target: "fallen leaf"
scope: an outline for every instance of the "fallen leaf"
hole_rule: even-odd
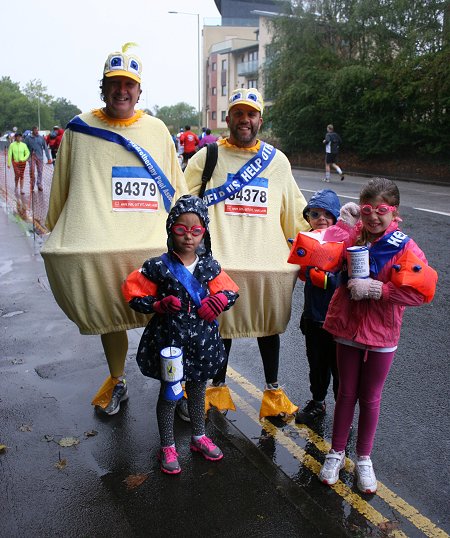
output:
[[[32,426],[27,424],[23,424],[19,427],[19,431],[26,432],[26,431],[31,432],[32,430]]]
[[[138,487],[149,478],[149,474],[139,474],[137,475],[130,475],[125,479],[123,480],[128,490],[134,489]]]
[[[68,447],[76,445],[78,445],[80,441],[79,440],[78,438],[74,437],[64,437],[66,438],[61,438],[58,444],[63,447]]]
[[[0,453],[5,453],[7,449],[7,446],[2,444],[0,444]]]
[[[379,524],[379,528],[385,533],[389,533],[400,528],[400,525],[398,521],[386,521]]]
[[[46,433],[42,439],[42,441],[50,442],[54,440],[54,437],[50,435],[47,435]]]
[[[97,435],[99,433],[95,430],[91,430],[91,431],[84,432],[85,437],[92,437]]]
[[[67,465],[67,460],[65,459],[60,459],[54,466],[59,470],[63,470]]]

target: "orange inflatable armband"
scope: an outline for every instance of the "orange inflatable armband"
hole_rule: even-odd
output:
[[[344,253],[344,242],[331,242],[322,240],[324,230],[311,232],[299,232],[294,241],[288,259],[288,263],[304,266],[311,266],[316,267],[324,271],[335,271],[342,265]]]
[[[124,297],[127,302],[131,301],[134,297],[145,297],[150,295],[155,296],[157,292],[157,285],[149,280],[141,273],[139,269],[137,269],[130,273],[127,278],[122,285],[122,293]]]
[[[413,288],[423,295],[425,304],[430,302],[434,297],[438,276],[437,272],[429,266],[415,254],[411,251],[407,249],[392,267],[391,278],[392,283],[398,287],[408,286]]]

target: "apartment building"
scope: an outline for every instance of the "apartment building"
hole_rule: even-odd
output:
[[[228,98],[231,92],[237,88],[247,88],[256,87],[264,94],[264,64],[267,58],[267,49],[271,43],[270,20],[278,11],[285,2],[280,2],[276,0],[261,2],[250,0],[214,0],[222,16],[222,26],[203,26],[203,32],[202,101],[202,112],[203,124],[212,129],[218,130],[227,128],[225,119],[227,114]]]

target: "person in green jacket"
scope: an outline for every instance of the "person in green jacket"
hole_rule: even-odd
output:
[[[15,177],[15,192],[18,193],[20,182],[20,190],[21,194],[25,194],[24,187],[24,175],[27,161],[30,156],[30,152],[28,147],[22,140],[22,133],[18,132],[15,135],[14,140],[10,145],[8,151],[8,168],[10,168],[12,163]]]

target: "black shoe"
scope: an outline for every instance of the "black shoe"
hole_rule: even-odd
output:
[[[341,179],[342,182],[345,178],[345,176],[346,175],[342,174],[340,179]]]
[[[324,416],[326,412],[326,407],[325,403],[318,403],[311,399],[306,405],[303,410],[298,411],[295,416],[295,423],[305,424],[309,423],[315,419]]]
[[[188,408],[187,398],[183,397],[177,401],[176,409],[176,413],[180,419],[186,422],[190,422],[190,418]]]

